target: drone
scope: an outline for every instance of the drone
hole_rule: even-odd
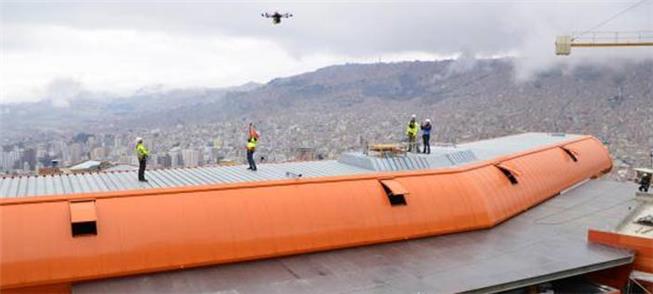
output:
[[[268,18],[272,18],[273,25],[274,24],[280,24],[282,18],[289,18],[293,16],[293,15],[289,13],[285,13],[281,14],[281,13],[275,11],[274,13],[262,13],[261,16]]]

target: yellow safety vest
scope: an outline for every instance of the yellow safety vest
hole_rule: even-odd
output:
[[[419,130],[417,123],[412,123],[412,128],[410,122],[407,128],[406,133],[406,134],[412,137],[416,136]]]
[[[136,152],[139,159],[149,156],[149,151],[143,144],[139,143],[136,147]]]
[[[249,149],[251,150],[256,148],[257,143],[257,139],[253,137],[249,139],[247,143],[247,149]]]

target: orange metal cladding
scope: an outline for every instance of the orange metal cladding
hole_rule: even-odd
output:
[[[588,232],[588,240],[591,242],[616,247],[629,249],[636,252],[635,260],[633,264],[633,269],[649,273],[653,273],[653,239],[639,236],[628,235],[619,233],[594,230],[590,229]]]
[[[629,249],[635,251],[635,259],[631,267],[629,267],[627,271],[629,275],[631,269],[633,269],[648,273],[653,273],[653,239],[639,236],[628,235],[615,232],[600,231],[590,229],[588,232],[588,241],[591,242],[615,247]],[[624,277],[619,281],[614,281],[614,277],[606,277],[599,274],[595,277],[600,281],[605,281],[610,282],[617,286],[624,287],[628,281],[628,274]],[[648,291],[653,291],[653,284],[646,282],[640,282]]]
[[[0,204],[1,226],[0,289],[71,283],[78,281],[272,257],[486,228],[493,226],[585,179],[599,175],[611,168],[612,162],[606,149],[596,138],[585,136],[576,139],[461,167],[336,177],[291,180],[80,195],[4,199]],[[97,219],[97,235],[72,237],[70,225],[70,201],[94,199]],[[391,206],[380,180],[391,180],[409,192],[405,196],[407,205]],[[495,165],[499,163],[517,174],[518,184],[513,185]],[[577,153],[578,161],[574,162],[563,149],[563,145]]]

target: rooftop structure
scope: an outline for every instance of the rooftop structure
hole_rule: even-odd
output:
[[[516,135],[457,145],[456,147],[433,147],[430,155],[409,153],[405,156],[395,157],[377,157],[365,155],[361,152],[343,154],[339,160],[261,164],[257,172],[252,172],[241,166],[222,166],[147,170],[148,183],[139,182],[135,171],[101,172],[66,174],[43,176],[20,176],[0,178],[0,198],[54,195],[65,195],[87,193],[124,191],[128,190],[193,186],[278,180],[288,179],[300,174],[302,178],[309,178],[356,175],[387,171],[420,170],[461,166],[529,150],[535,148],[553,145],[581,138],[577,135],[538,133],[526,133]]]
[[[635,258],[632,264],[628,270],[613,270],[603,274],[603,280],[615,280],[615,277],[621,276],[627,278],[627,283],[615,284],[618,288],[624,288],[628,289],[632,287],[640,289],[647,293],[653,292],[653,194],[644,192],[637,192],[635,198],[630,200],[628,204],[628,212],[626,216],[619,217],[620,222],[616,225],[613,225],[600,228],[590,228],[588,232],[588,241],[595,244],[600,244],[629,250],[634,253]]]
[[[589,182],[523,213],[492,229],[333,251],[171,272],[80,283],[72,287],[75,293],[115,293],[156,291],[162,293],[251,293],[255,292],[276,293],[429,293],[490,292],[502,291],[631,263],[634,255],[631,251],[586,243],[587,228],[606,228],[618,225],[621,219],[630,213],[628,207],[635,203],[631,196],[636,185],[603,180]]]
[[[98,169],[102,162],[93,160],[88,160],[72,166],[67,169],[69,169],[74,171],[77,170],[83,170]]]
[[[648,193],[638,192],[636,199],[638,205],[632,211],[616,228],[615,231],[625,234],[653,239],[653,193]]]
[[[247,171],[242,167],[216,167],[208,173],[205,168],[161,170],[159,181],[141,186],[128,186],[137,179],[132,172],[83,174],[82,180],[66,183],[65,176],[48,177],[65,183],[50,185],[45,191],[40,177],[12,178],[8,196],[0,198],[0,246],[0,290],[19,289],[38,292],[70,289],[71,284],[83,281],[298,254],[492,228],[536,205],[556,196],[579,184],[608,172],[613,167],[607,149],[594,137],[542,134],[526,134],[460,145],[454,150],[426,155],[408,155],[394,167],[388,162],[397,158],[369,158],[353,154],[360,162],[333,161],[291,163],[263,165],[258,172]],[[600,254],[579,251],[575,254],[586,255],[582,262],[592,265],[615,261]],[[445,156],[463,151],[472,153],[476,160],[465,161]],[[123,186],[106,184],[115,174],[132,175],[122,179]],[[383,162],[384,169],[365,164],[365,160]],[[423,162],[422,166],[409,166],[409,162]],[[628,256],[615,258],[620,262],[627,262]],[[107,190],[98,190],[101,181]]]

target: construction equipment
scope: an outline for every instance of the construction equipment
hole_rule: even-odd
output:
[[[637,31],[635,32],[587,32],[580,35],[572,36],[568,35],[556,37],[555,45],[556,55],[570,55],[572,47],[630,47],[653,46],[653,31]]]
[[[407,146],[404,144],[374,144],[369,146],[368,150],[374,152],[378,153],[381,157],[404,155],[406,154]]]
[[[610,17],[587,30],[567,35],[557,36],[555,44],[555,49],[556,55],[570,55],[572,47],[630,47],[653,46],[653,31],[612,32],[600,32],[596,30],[620,16],[626,12],[648,1],[649,0],[641,0],[620,11]]]

